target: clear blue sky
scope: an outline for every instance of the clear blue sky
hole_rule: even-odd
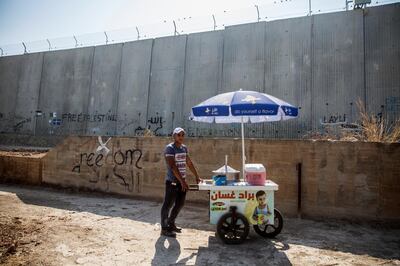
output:
[[[34,41],[81,34],[132,27],[143,25],[151,25],[146,28],[156,31],[162,23],[172,33],[172,19],[177,20],[178,28],[185,33],[196,30],[203,31],[212,30],[212,19],[211,14],[216,14],[218,27],[222,24],[236,24],[242,22],[248,22],[256,19],[256,13],[255,4],[259,5],[262,19],[266,16],[271,17],[278,17],[282,15],[300,16],[305,15],[308,9],[308,0],[204,0],[200,1],[182,0],[145,0],[141,1],[135,0],[45,0],[0,0],[0,45]],[[343,9],[345,0],[312,0],[313,13],[325,10]],[[388,3],[397,1],[378,0],[378,4]],[[190,26],[184,24],[191,16]],[[372,2],[376,4],[376,0]]]

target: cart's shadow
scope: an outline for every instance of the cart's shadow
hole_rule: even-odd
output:
[[[250,265],[292,265],[284,251],[288,249],[287,244],[280,245],[269,239],[264,239],[259,236],[251,233],[249,237],[243,244],[235,245],[226,245],[217,237],[213,236],[209,238],[207,247],[199,247],[196,259],[195,265],[208,265],[216,263],[221,264],[228,265],[233,262],[237,264]]]
[[[221,265],[228,265],[233,263],[246,265],[250,264],[255,265],[292,265],[284,251],[288,249],[288,245],[279,243],[272,240],[263,239],[254,235],[250,235],[246,242],[240,245],[226,245],[218,238],[214,236],[209,237],[207,246],[201,246],[197,249],[189,249],[194,251],[190,252],[183,257],[181,255],[182,250],[178,240],[174,238],[168,238],[161,235],[155,244],[155,253],[152,261],[152,265],[185,265],[188,263],[196,265],[210,265],[214,264]]]

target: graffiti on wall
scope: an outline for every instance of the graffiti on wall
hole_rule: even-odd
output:
[[[386,97],[385,101],[386,111],[392,113],[399,113],[400,111],[400,97],[390,96],[388,97]]]
[[[140,163],[142,156],[142,150],[134,148],[126,149],[120,149],[112,151],[107,147],[107,145],[111,139],[110,137],[106,142],[103,142],[101,137],[98,137],[99,145],[95,152],[81,152],[78,156],[78,161],[72,168],[72,172],[80,174],[83,168],[89,169],[94,173],[90,175],[89,183],[105,183],[107,192],[108,191],[111,183],[121,185],[127,190],[125,191],[133,192],[135,187],[139,190],[140,180],[140,172],[141,168]]]
[[[156,136],[159,135],[160,135],[159,130],[163,128],[163,123],[165,123],[165,121],[162,116],[158,115],[158,113],[156,113],[156,116],[153,116],[151,117],[147,120],[148,124],[148,128],[153,131]]]
[[[112,121],[117,122],[118,118],[117,114],[114,114],[110,112],[106,113],[100,113],[96,112],[92,114],[80,113],[63,113],[61,117],[61,118],[64,123],[67,122],[72,123],[70,122],[82,123],[86,122],[103,123],[108,121]]]
[[[348,123],[347,122],[346,114],[332,114],[334,115],[325,116],[321,119],[320,123],[323,125],[342,124]]]
[[[25,118],[21,120],[13,125],[13,131],[17,133],[18,132],[23,128],[25,124],[30,123],[32,120],[32,118],[28,117],[30,118]]]
[[[150,131],[156,136],[160,136],[167,135],[160,132],[160,131],[165,123],[166,122],[162,116],[157,113],[156,114],[155,116],[148,117],[150,118],[147,121],[147,127],[143,127],[140,125],[134,129],[134,135],[139,136],[143,136],[146,130]]]
[[[361,126],[357,123],[351,123],[348,119],[346,113],[341,114],[337,113],[335,114],[327,115],[320,119],[320,123],[322,127],[326,127],[340,129],[347,131],[357,131],[361,130]]]

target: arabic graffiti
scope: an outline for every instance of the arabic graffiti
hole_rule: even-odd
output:
[[[158,131],[163,128],[163,123],[167,122],[163,119],[164,118],[156,113],[156,116],[153,116],[149,118],[147,122],[148,122],[148,129],[153,131],[156,136],[159,136],[160,134]]]
[[[145,128],[139,125],[139,126],[135,128],[134,133],[134,135],[138,136],[142,136],[145,134],[146,130],[151,132],[156,136],[160,136],[164,135],[160,132],[158,131],[162,129],[165,122],[164,118],[156,113],[156,116],[151,116],[147,121],[147,127]]]
[[[20,121],[13,126],[13,128],[14,132],[18,132],[22,129],[24,125],[31,122],[32,120],[32,118],[28,117],[30,118],[26,118]]]

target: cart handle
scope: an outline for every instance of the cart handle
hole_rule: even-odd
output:
[[[189,191],[199,191],[199,187],[198,184],[189,184]]]

